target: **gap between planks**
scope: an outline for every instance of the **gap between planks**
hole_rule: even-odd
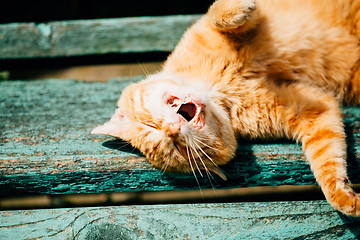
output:
[[[230,189],[212,189],[185,191],[137,192],[115,193],[83,194],[57,195],[42,195],[19,197],[10,197],[0,199],[0,210],[38,209],[47,208],[78,207],[103,206],[120,205],[160,204],[189,203],[208,203],[231,202],[242,202],[249,201],[254,202],[279,201],[324,200],[320,187],[313,185],[283,185],[281,186],[266,186]],[[354,189],[360,190],[360,184],[353,184]]]
[[[108,64],[90,65],[78,66],[64,67],[45,69],[20,69],[8,71],[4,71],[1,78],[14,80],[23,79],[21,80],[55,79],[72,79],[81,81],[98,82],[105,82],[113,78],[121,76],[127,77],[131,77],[141,75],[148,75],[157,72],[161,69],[162,62],[140,62],[136,63]]]

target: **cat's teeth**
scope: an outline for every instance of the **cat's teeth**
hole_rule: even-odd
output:
[[[179,104],[174,108],[176,109],[174,109],[176,113],[177,113],[183,104],[183,103]]]
[[[205,125],[205,118],[203,110],[204,106],[200,106],[196,104],[195,103],[196,109],[196,113],[192,120],[189,122],[194,128],[199,129],[203,128]]]
[[[174,98],[170,100],[171,104],[170,102],[171,107],[176,107],[182,104],[183,104],[183,100],[182,102],[181,100],[177,98]]]

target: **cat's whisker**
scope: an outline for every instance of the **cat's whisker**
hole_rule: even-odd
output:
[[[128,143],[127,141],[126,143],[122,143],[122,145],[114,149],[117,150],[121,150],[126,147],[132,144]]]
[[[203,194],[200,184],[196,175],[196,173],[193,166],[191,162],[191,160],[189,152],[189,148],[190,147],[186,146],[187,154],[189,163],[193,173],[195,179],[199,188],[201,194],[203,197]],[[195,163],[195,158],[194,161]]]
[[[195,164],[198,171],[201,176],[202,178],[203,176],[203,175],[196,161],[196,159],[193,153],[193,150],[195,149],[189,148],[190,150],[190,152],[192,156],[192,158]]]
[[[132,144],[130,143],[126,142],[128,143],[123,144],[123,145],[118,147],[117,149],[116,147],[116,150],[120,150]],[[136,147],[132,147],[131,152],[129,153],[133,153],[137,148]]]
[[[137,148],[133,147],[131,151],[131,153],[135,153],[133,152],[137,150]]]
[[[150,74],[150,73],[138,60],[137,62],[139,66],[143,72],[145,76],[151,75]]]
[[[200,167],[199,166],[196,160],[196,158],[193,152],[195,152],[198,156],[198,154],[195,147],[193,145],[191,140],[190,142],[190,138],[187,138],[186,141],[187,141],[187,145],[188,145],[191,147],[189,148],[193,159],[195,164],[198,171],[202,178],[203,177],[204,177]]]
[[[193,144],[193,142],[189,142],[194,151],[198,157],[200,161],[204,167],[204,169],[207,173],[208,171],[208,169],[202,158],[196,149],[196,148]]]
[[[198,139],[194,136],[194,140],[201,144],[202,144],[207,147],[215,151],[219,151],[219,149],[215,149],[215,148],[210,146],[202,141]]]
[[[216,182],[215,178],[213,176],[209,170],[201,156],[199,155],[197,151],[196,150],[197,155],[198,155],[200,160],[204,166],[206,173],[208,177],[208,178],[213,190],[215,189],[213,184],[211,180],[211,178]],[[203,152],[215,166],[216,167],[219,169],[219,168],[213,161],[201,148],[201,147],[194,142],[193,142],[197,147],[198,148],[202,151],[202,154]]]
[[[214,192],[215,192],[215,188],[213,182],[211,181],[211,177],[215,182],[215,180],[212,174],[208,171],[206,172],[209,180],[209,182]]]
[[[170,161],[166,161],[165,159],[165,164],[163,166],[160,170],[162,172],[161,175],[162,176],[165,174],[166,170],[168,167],[170,163]]]
[[[141,123],[147,126],[152,128],[157,129],[157,126],[149,122],[142,121],[138,121]]]
[[[209,180],[209,182],[212,187],[213,190],[214,188],[214,186],[211,180],[211,178],[214,179],[214,178],[206,165],[204,161],[194,146],[193,149],[198,157],[199,157],[199,159],[203,166]],[[191,141],[190,143],[192,143]]]
[[[207,137],[205,137],[197,135],[193,135],[192,137],[197,139],[200,140],[209,140],[209,138]]]
[[[166,170],[170,164],[171,161],[169,159],[165,159],[165,163],[163,167],[161,168],[162,174],[163,176],[165,174]],[[179,149],[176,143],[174,143],[175,148],[179,151]]]
[[[213,161],[213,159],[209,156],[208,155],[195,141],[194,143],[205,156],[218,168],[219,168],[217,164]]]
[[[195,136],[194,134],[193,138],[194,140],[203,145],[206,146],[206,147],[218,152],[220,151],[220,150],[213,147],[203,141],[203,140],[207,140],[209,139],[198,137],[200,136]]]

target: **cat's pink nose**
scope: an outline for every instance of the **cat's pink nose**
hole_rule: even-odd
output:
[[[163,98],[164,102],[172,107],[176,107],[184,101],[180,100],[181,99],[173,95],[168,93],[167,91],[163,96]]]

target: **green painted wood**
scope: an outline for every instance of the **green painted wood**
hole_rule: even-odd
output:
[[[207,204],[131,206],[92,208],[60,209],[9,211],[0,212],[0,239],[84,239],[88,240],[97,239],[212,239],[305,239],[345,239],[358,239],[360,235],[360,218],[348,217],[334,210],[324,201],[303,201],[299,202],[279,202]]]
[[[107,120],[116,108],[116,101],[123,87],[142,78],[138,76],[131,79],[115,79],[105,83],[90,83],[65,80],[13,81],[0,81],[0,196],[35,194],[63,194],[140,191],[187,190],[199,188],[192,174],[163,173],[151,167],[143,156],[124,142],[105,136],[90,135],[91,129]],[[222,167],[229,180],[225,181],[218,178],[212,179],[210,183],[207,177],[200,178],[200,188],[228,188],[253,186],[300,185],[314,184],[315,180],[304,157],[301,146],[287,141],[265,142],[240,143],[235,159],[229,164]],[[348,146],[350,179],[354,183],[360,183],[359,137],[360,131],[360,108],[344,107]]]
[[[4,24],[0,25],[0,59],[34,58],[45,57],[59,57],[76,56],[111,53],[137,53],[159,51],[172,51],[187,28],[196,20],[201,16],[197,15],[181,15],[179,16],[149,17],[138,17],[115,19],[85,20],[63,21],[44,23],[39,24],[31,23],[18,23]]]

